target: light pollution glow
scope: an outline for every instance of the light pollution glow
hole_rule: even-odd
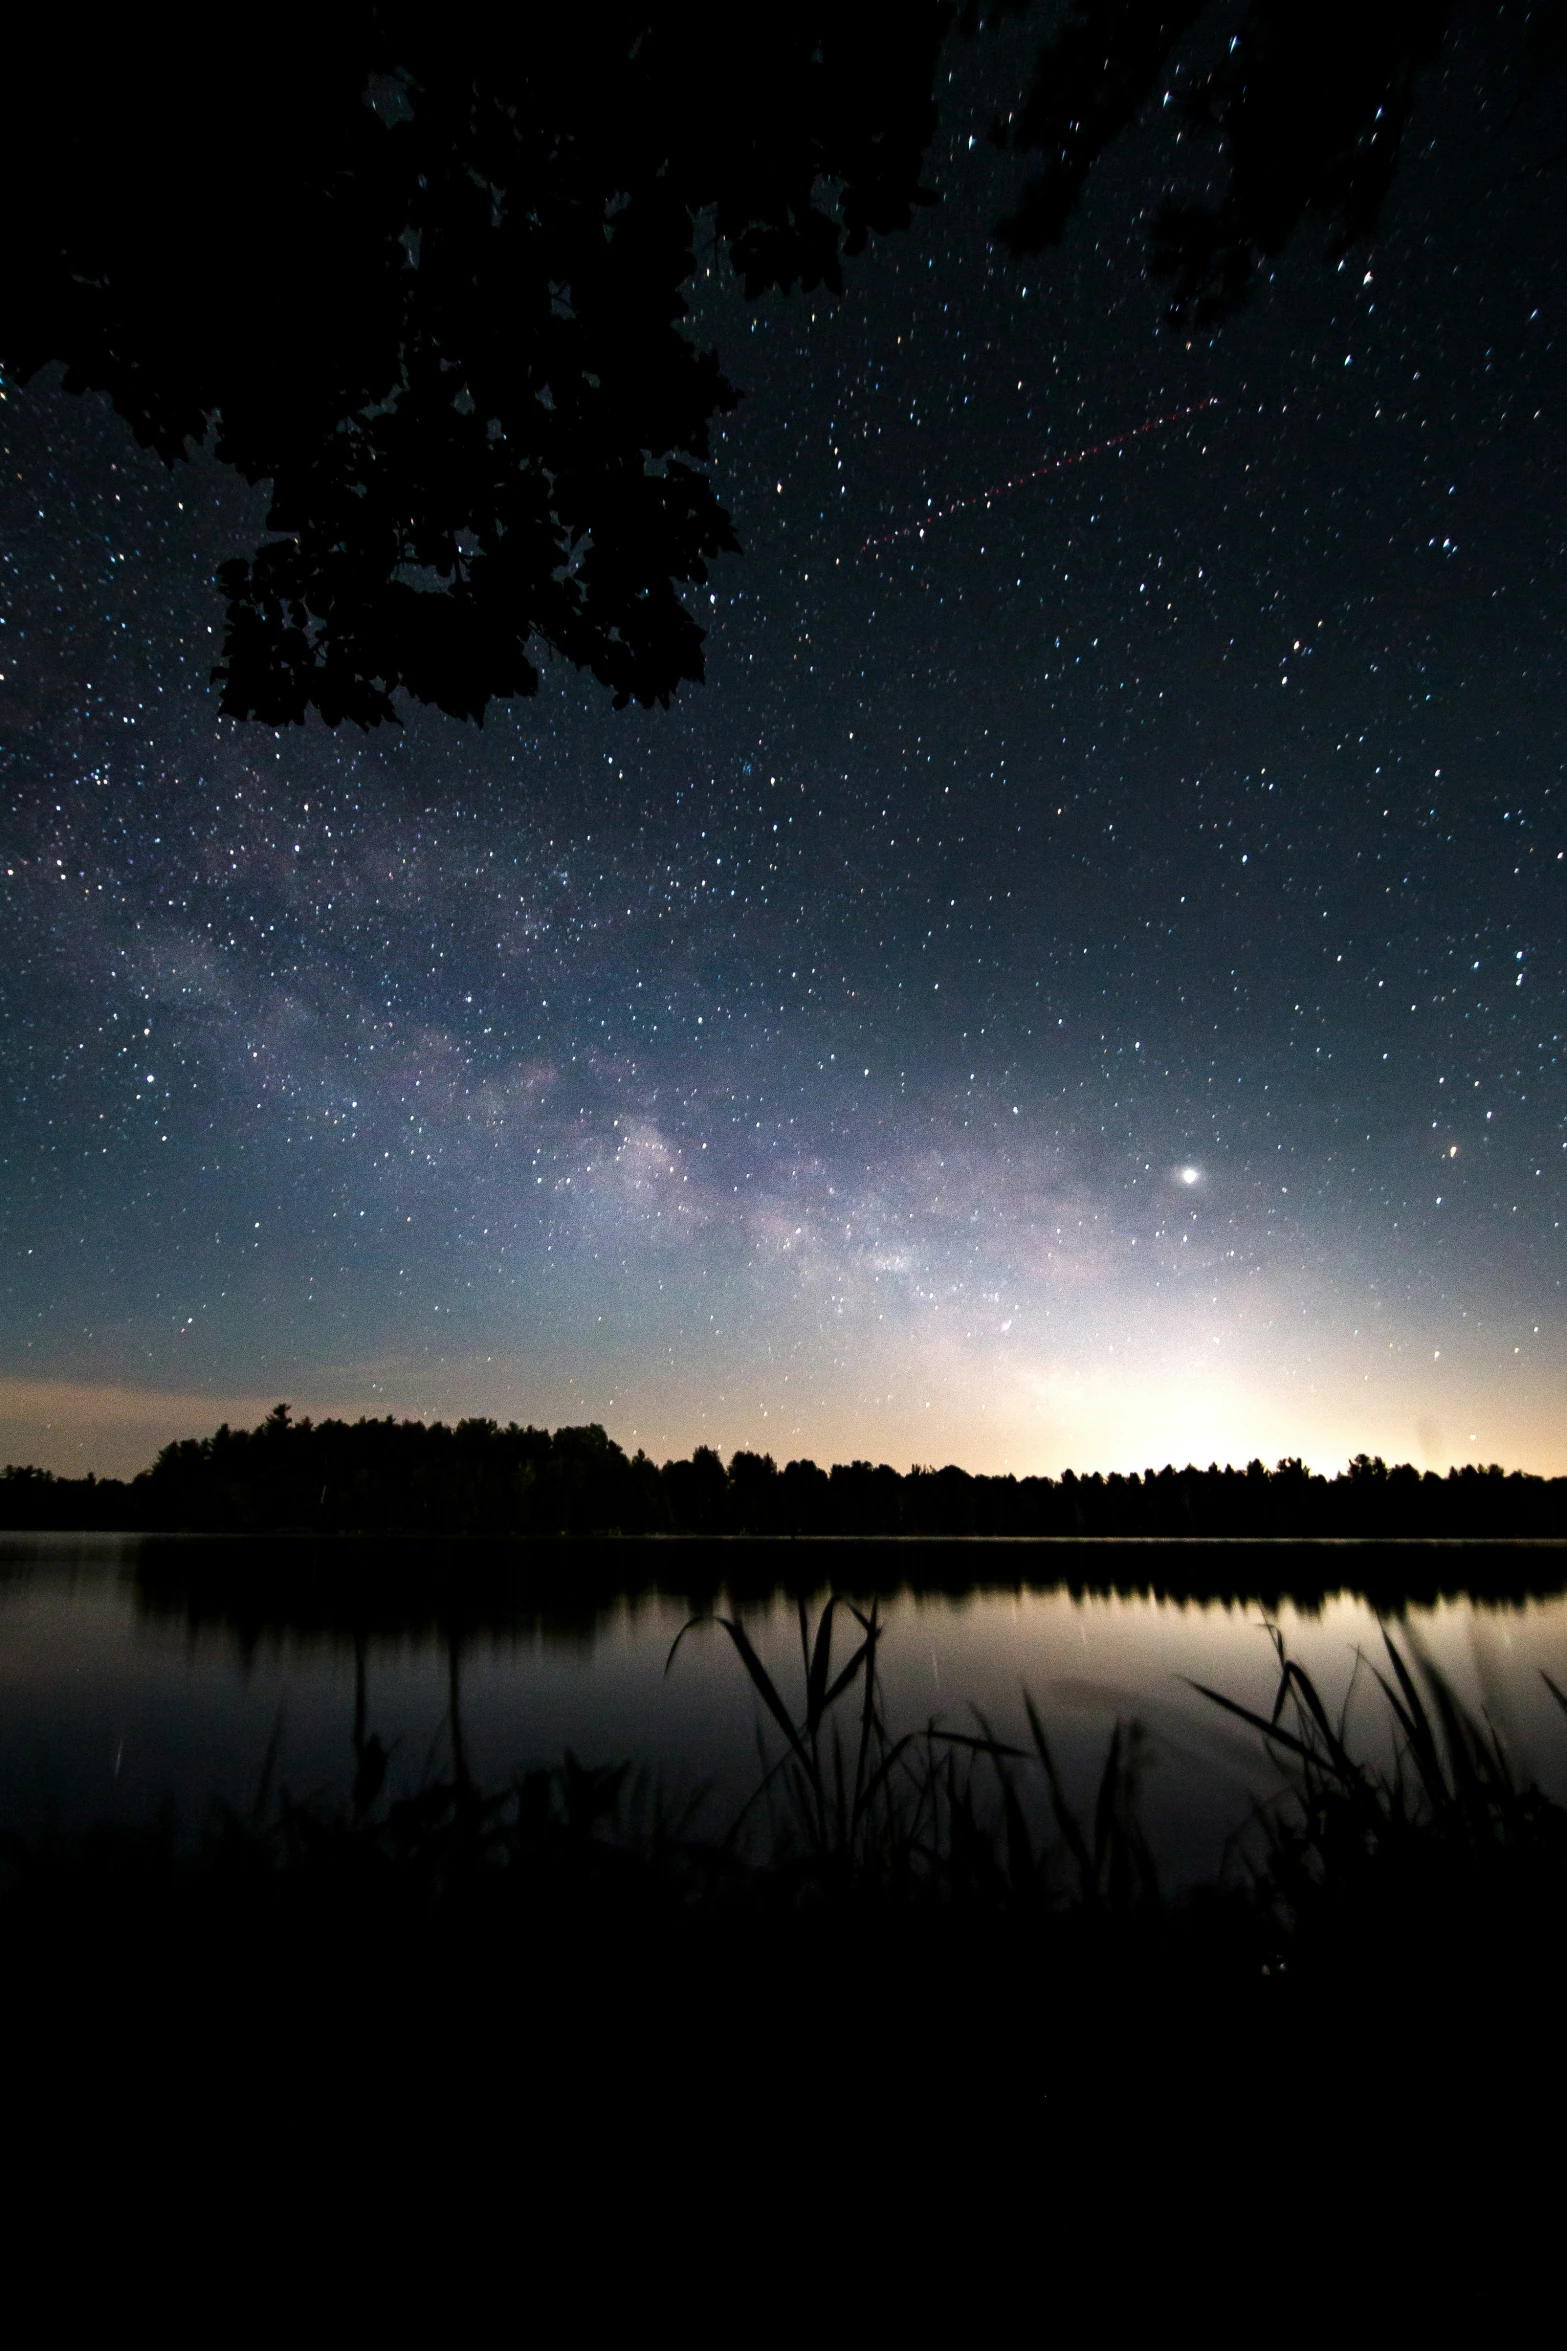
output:
[[[549,1235],[514,1274],[503,1242],[492,1262],[498,1280],[481,1312],[451,1260],[413,1312],[432,1336],[357,1360],[306,1359],[283,1331],[258,1353],[273,1382],[180,1390],[20,1376],[0,1380],[0,1453],[62,1470],[123,1474],[143,1465],[158,1442],[257,1417],[281,1394],[300,1412],[603,1422],[620,1442],[664,1457],[702,1443],[832,1459],[957,1462],[978,1470],[1124,1469],[1296,1453],[1329,1471],[1360,1449],[1438,1469],[1469,1459],[1555,1472],[1563,1468],[1563,1363],[1523,1310],[1390,1299],[1375,1267],[1347,1259],[1307,1217],[1285,1223],[1252,1181],[1179,1162],[1162,1180],[1148,1163],[1090,1181],[1057,1146],[992,1153],[946,1141],[854,1181],[819,1166],[774,1189],[726,1184],[650,1120],[627,1120],[607,1138],[562,1134],[543,1227],[535,1185],[508,1187],[493,1132],[480,1204],[499,1235],[513,1187],[512,1237]],[[440,1185],[420,1204],[425,1227],[454,1215]],[[466,1221],[479,1171],[465,1153]]]

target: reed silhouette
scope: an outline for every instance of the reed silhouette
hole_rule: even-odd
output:
[[[1092,1803],[1080,1813],[1068,1799],[1041,1710],[1024,1692],[1028,1744],[1001,1739],[982,1716],[895,1732],[888,1723],[879,1668],[881,1609],[833,1593],[814,1612],[799,1600],[800,1689],[792,1697],[761,1658],[739,1614],[697,1613],[674,1639],[665,1671],[701,1626],[722,1631],[756,1695],[777,1753],[763,1754],[756,1785],[726,1823],[702,1822],[703,1797],[672,1805],[654,1781],[625,1764],[589,1767],[572,1755],[486,1790],[473,1779],[462,1726],[462,1623],[448,1620],[447,1764],[399,1791],[392,1786],[392,1754],[370,1728],[366,1641],[356,1640],[348,1793],[299,1799],[277,1785],[274,1745],[248,1812],[218,1808],[194,1845],[181,1844],[172,1816],[126,1834],[4,1838],[5,1906],[13,1922],[71,1886],[143,1884],[157,1901],[292,1903],[308,1890],[373,1884],[416,1907],[481,1900],[488,1914],[526,1920],[538,1906],[616,1893],[634,1907],[649,1898],[695,1919],[718,1897],[726,1913],[847,1912],[1093,1922],[1122,1929],[1190,1920],[1191,1901],[1163,1892],[1138,1805],[1151,1748],[1135,1720],[1114,1726]],[[1358,1753],[1347,1728],[1353,1690],[1336,1720],[1274,1627],[1280,1678],[1268,1715],[1201,1684],[1202,1697],[1255,1732],[1275,1783],[1240,1830],[1223,1890],[1243,1952],[1263,1936],[1300,1971],[1344,1960],[1346,1920],[1394,1936],[1427,1937],[1432,1903],[1449,1922],[1427,1953],[1447,1968],[1461,1944],[1465,1966],[1537,1904],[1567,1926],[1567,1809],[1517,1769],[1496,1726],[1466,1708],[1439,1669],[1383,1628],[1383,1659],[1366,1667],[1385,1712],[1389,1754]],[[1567,1714],[1567,1693],[1546,1676],[1552,1699]]]
[[[1232,2210],[1262,2147],[1273,2192],[1310,2195],[1331,2179],[1364,2065],[1391,2063],[1401,2129],[1479,2169],[1466,2208],[1477,2211],[1490,2151],[1529,2144],[1565,2087],[1554,2018],[1567,1913],[1567,1811],[1518,1770],[1494,1729],[1391,1633],[1368,1677],[1392,1739],[1359,1744],[1284,1648],[1270,1713],[1207,1695],[1256,1734],[1265,1783],[1220,1881],[1176,1894],[1161,1887],[1139,1812],[1148,1745],[1134,1723],[1115,1727],[1091,1798],[1073,1804],[1037,1706],[1023,1743],[941,1720],[894,1733],[882,1708],[879,1611],[836,1596],[799,1614],[800,1682],[791,1690],[759,1657],[736,1613],[713,1619],[755,1692],[767,1748],[750,1798],[725,1820],[698,1802],[672,1804],[645,1774],[572,1756],[482,1789],[464,1761],[460,1628],[451,1634],[447,1762],[405,1786],[375,1732],[362,1647],[352,1701],[353,1782],[340,1797],[293,1795],[268,1763],[249,1809],[215,1813],[192,1844],[168,1817],[140,1829],[0,1840],[0,1990],[30,2028],[11,2073],[12,2140],[65,2154],[90,2117],[170,2117],[180,2140],[164,2179],[191,2176],[195,2151],[261,2146],[275,2174],[340,2204],[381,2141],[478,2150],[542,2212],[568,2181],[602,2214],[611,2183],[678,2182],[682,2199],[721,2197],[737,2163],[758,2212],[787,2212],[836,2144],[866,2208],[904,2226],[931,2163],[959,2170],[942,2206],[952,2227],[1072,2208],[1131,2163],[1165,2211],[1175,2176]],[[265,2124],[235,2086],[275,2084]],[[1533,2037],[1523,2066],[1499,2016]]]

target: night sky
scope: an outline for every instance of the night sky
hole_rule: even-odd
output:
[[[215,563],[255,542],[264,501],[204,463],[165,472],[100,402],[6,387],[1,521],[0,1458],[123,1472],[164,1441],[269,1408],[603,1422],[623,1444],[1056,1471],[1303,1453],[1565,1469],[1562,691],[1567,540],[1567,328],[1556,180],[1501,181],[1461,52],[1429,95],[1377,247],[1334,271],[1308,233],[1249,311],[1214,335],[1172,336],[1139,263],[1152,129],[1115,151],[1060,255],[1019,267],[986,241],[1014,182],[980,136],[998,99],[996,52],[952,87],[933,165],[947,201],[852,266],[846,296],[746,304],[721,272],[700,288],[697,321],[747,395],[715,458],[746,551],[715,574],[706,684],[665,712],[623,711],[561,664],[479,730],[409,707],[402,731],[272,731],[217,719]]]

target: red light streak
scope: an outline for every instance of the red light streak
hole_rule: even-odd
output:
[[[921,536],[933,524],[969,508],[989,505],[993,500],[1026,485],[1122,447],[1218,405],[1217,399],[1212,397],[1148,421],[1142,425],[1053,460],[1017,476],[928,512],[922,518],[862,543],[862,554],[912,536]]]

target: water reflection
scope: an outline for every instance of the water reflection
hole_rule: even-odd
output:
[[[243,1642],[271,1632],[421,1636],[456,1622],[490,1634],[540,1633],[555,1641],[593,1643],[606,1612],[641,1599],[674,1598],[694,1613],[722,1596],[741,1607],[836,1590],[864,1599],[905,1594],[956,1599],[1028,1591],[1310,1610],[1348,1590],[1382,1613],[1429,1607],[1442,1600],[1517,1604],[1567,1589],[1567,1543],[1396,1543],[1164,1540],[668,1541],[439,1545],[424,1541],[211,1539],[152,1537],[129,1545],[138,1604],[150,1614],[180,1614],[191,1627],[221,1622]]]
[[[1209,1870],[1259,1782],[1257,1749],[1192,1696],[1193,1679],[1265,1706],[1275,1670],[1262,1626],[1272,1618],[1336,1704],[1385,1612],[1495,1721],[1546,1785],[1567,1786],[1567,1740],[1539,1670],[1567,1681],[1563,1548],[1509,1545],[615,1543],[543,1546],[22,1538],[0,1546],[0,1817],[22,1824],[150,1815],[170,1797],[194,1820],[215,1800],[252,1804],[269,1751],[278,1780],[298,1792],[338,1790],[360,1807],[435,1770],[484,1785],[570,1749],[589,1762],[636,1760],[679,1796],[705,1784],[718,1811],[754,1781],[759,1707],[727,1641],[696,1634],[666,1677],[667,1651],[682,1625],[723,1599],[741,1614],[768,1670],[794,1671],[795,1600],[835,1588],[881,1599],[883,1697],[894,1724],[969,1723],[976,1707],[1006,1736],[1021,1732],[1024,1689],[1046,1710],[1068,1782],[1088,1786],[1117,1717],[1147,1723],[1158,1761],[1146,1794],[1149,1831],[1176,1872]]]

